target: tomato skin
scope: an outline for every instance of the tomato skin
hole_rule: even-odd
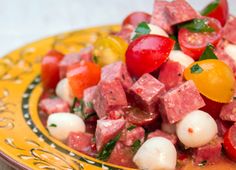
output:
[[[128,70],[133,77],[139,77],[145,73],[149,73],[155,70],[162,64],[166,61],[168,57],[170,52],[173,48],[175,42],[172,39],[165,37],[157,35],[153,35],[149,34],[150,35],[143,35],[131,42],[126,52],[126,62]]]
[[[64,56],[63,54],[55,50],[52,50],[48,52],[43,59],[41,65],[41,79],[44,90],[55,89],[56,86],[60,79],[59,74],[59,63],[62,59]]]
[[[222,26],[224,26],[229,16],[229,12],[228,1],[226,0],[220,0],[218,7],[206,15],[209,17],[215,18],[215,19],[219,20]]]
[[[91,86],[95,85],[99,82],[101,73],[101,67],[96,64],[92,62],[81,61],[80,63],[74,64],[68,67],[67,74],[68,81],[72,91],[73,95],[80,99],[83,97],[83,90]]]
[[[235,139],[236,133],[236,124],[234,124],[226,133],[224,137],[224,147],[227,154],[232,160],[236,161],[236,137]]]
[[[145,22],[149,23],[151,19],[151,15],[145,12],[140,12],[136,11],[138,12],[134,12],[130,14],[123,20],[122,25],[123,26],[128,25],[128,24],[133,26],[136,27],[139,23],[144,22]]]
[[[188,30],[184,28],[181,28],[179,31],[178,39],[181,50],[186,54],[190,56],[195,60],[198,60],[206,48],[206,47],[209,43],[215,46],[217,46],[217,45],[220,40],[222,36],[222,28],[219,21],[213,18],[204,17],[208,20],[208,23],[210,27],[211,27],[216,31],[209,33],[201,33],[191,32]]]

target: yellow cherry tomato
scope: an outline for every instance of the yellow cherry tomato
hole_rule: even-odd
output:
[[[212,59],[208,59],[206,60],[198,61],[193,63],[188,67],[184,70],[184,76],[186,80],[193,80],[194,82],[201,94],[214,101],[222,103],[226,103],[230,102],[232,98],[234,93],[235,81],[234,75],[230,67],[223,62],[218,60]]]
[[[124,61],[125,59],[125,53],[128,46],[128,45],[125,40],[117,36],[109,35],[110,36],[102,37],[98,38],[94,44],[94,53],[95,59],[98,64],[102,66],[113,63],[117,61]]]

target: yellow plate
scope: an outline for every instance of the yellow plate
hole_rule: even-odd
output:
[[[43,55],[50,49],[56,49],[64,53],[76,52],[94,42],[97,37],[111,33],[119,31],[119,26],[102,26],[104,27],[99,27],[66,33],[44,39],[25,46],[7,55],[0,60],[0,153],[1,157],[8,161],[14,167],[24,169],[39,169],[78,170],[115,169],[120,169],[120,167],[105,163],[82,154],[71,149],[62,143],[52,138],[42,124],[39,118],[37,107],[38,100],[42,92],[42,88],[40,82],[40,63]]]

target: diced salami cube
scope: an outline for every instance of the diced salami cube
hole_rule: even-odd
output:
[[[123,144],[127,146],[131,146],[133,145],[135,141],[139,140],[142,144],[144,142],[145,134],[145,130],[141,127],[137,127],[135,128],[130,130],[128,129],[123,130],[123,132],[121,136],[120,140]]]
[[[177,137],[173,134],[169,134],[157,129],[157,130],[148,134],[147,139],[149,139],[155,137],[163,137],[169,140],[175,145],[177,142]]]
[[[90,156],[94,156],[95,154],[93,150],[92,151],[92,147],[93,141],[92,143],[93,136],[92,134],[80,132],[71,132],[69,135],[69,136],[67,140],[67,145],[73,149],[75,149],[77,151],[81,152]]]
[[[48,114],[58,113],[59,112],[70,112],[70,107],[68,103],[61,99],[56,97],[57,98],[46,98],[41,100],[39,104],[39,106],[40,110]]]
[[[204,101],[200,95],[198,90],[192,80],[189,80],[177,86],[166,93],[160,98],[160,106],[159,104],[161,114],[163,119],[166,121],[166,120],[170,123],[174,123],[180,120],[186,115],[190,112],[198,109],[204,106],[205,105]]]
[[[96,112],[99,118],[101,118],[106,117],[109,112],[113,110],[117,110],[122,108],[123,107],[127,106],[127,102],[126,95],[120,81],[116,80],[111,80],[113,81],[102,81],[97,85],[97,89],[95,93],[95,96],[93,102],[94,109]]]
[[[151,20],[151,24],[159,26],[167,32],[170,33],[174,32],[173,31],[170,24],[169,19],[170,21],[170,17],[168,16],[167,7],[170,3],[171,2],[160,0],[155,0],[153,13],[152,16]]]
[[[232,125],[232,123],[231,122],[227,122],[220,119],[217,119],[215,120],[218,128],[218,136],[223,137],[224,135]]]
[[[235,100],[231,102],[224,105],[222,108],[220,113],[220,117],[222,120],[231,121],[235,122],[236,120],[236,102]]]
[[[128,42],[130,42],[131,38],[131,36],[135,28],[133,27],[135,26],[130,25],[126,25],[122,27],[121,31],[116,34],[118,36],[122,38]]]
[[[220,138],[216,138],[208,144],[204,146],[200,147],[196,149],[195,150],[193,156],[195,164],[198,165],[204,162],[207,164],[213,164],[217,162],[221,158],[222,140]]]
[[[112,139],[116,137],[122,130],[125,126],[126,121],[123,119],[120,119],[116,120],[98,120],[97,122],[96,133],[95,131],[96,143],[97,151],[100,151],[104,146],[106,144]]]
[[[169,20],[171,25],[173,25],[185,22],[199,17],[199,15],[191,6],[187,1],[183,0],[175,0],[173,1],[167,5],[167,11],[168,15],[170,18]]]
[[[236,17],[231,16],[226,23],[226,24],[223,29],[223,38],[231,42],[232,43],[236,44],[236,28],[235,30],[236,26]]]
[[[125,114],[123,110],[121,109],[117,109],[119,110],[114,110],[110,111],[107,115],[107,118],[110,119],[114,120],[123,118],[124,114]]]
[[[129,74],[127,70],[126,65],[122,62],[117,62],[115,63],[114,63],[107,65],[102,68],[101,79],[101,80],[106,81],[111,81],[116,80],[120,81],[123,87],[126,91],[132,86],[133,82],[130,75]]]
[[[157,101],[158,101],[160,96],[165,92],[165,88],[164,84],[149,74],[147,73],[143,75],[133,84],[133,85],[130,89],[130,96],[132,97],[131,102],[144,110],[148,112],[156,113],[157,111]]]
[[[182,83],[183,81],[183,68],[180,63],[169,60],[164,64],[161,66],[158,79],[161,82],[165,85],[166,90],[168,90]]]
[[[120,142],[117,142],[108,160],[109,163],[112,163],[118,165],[127,167],[132,168],[137,168],[137,167],[132,160],[133,160],[133,157],[135,153],[133,152],[131,147],[126,146]]]
[[[90,87],[84,90],[83,95],[84,106],[83,110],[84,108],[84,113],[86,114],[90,114],[94,112],[93,106],[93,102],[95,95],[95,91],[96,93],[97,86],[93,86],[91,87]]]

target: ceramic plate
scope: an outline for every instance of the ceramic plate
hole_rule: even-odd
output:
[[[16,50],[4,57],[0,61],[0,154],[3,159],[9,162],[11,166],[22,169],[42,169],[75,170],[118,169],[122,168],[105,163],[84,155],[71,149],[62,143],[52,138],[42,124],[39,118],[37,106],[39,98],[42,92],[42,89],[40,81],[40,63],[43,55],[50,49],[56,49],[64,53],[76,52],[94,42],[97,37],[111,33],[119,30],[119,26],[102,26],[104,27],[99,27],[66,33],[51,37],[38,41]]]

